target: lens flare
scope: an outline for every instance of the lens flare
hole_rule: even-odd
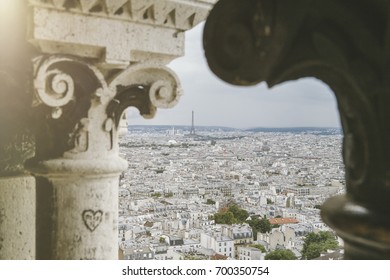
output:
[[[24,0],[0,0],[0,61],[3,62],[8,60],[10,56],[15,55],[19,50],[19,46],[22,39],[25,35],[25,25],[26,15],[23,11],[23,7],[27,7],[28,1]]]
[[[17,14],[17,12],[20,7],[20,0],[0,0],[0,22],[4,24],[5,24],[11,21]],[[7,27],[10,28],[10,26]]]

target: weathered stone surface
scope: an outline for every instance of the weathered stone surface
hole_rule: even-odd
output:
[[[31,0],[31,15],[33,24],[29,33],[30,41],[45,53],[63,53],[97,59],[101,65],[107,68],[124,68],[133,62],[157,62],[163,65],[184,54],[184,31],[190,29],[206,18],[213,1],[179,1],[169,0],[165,1],[155,0],[146,1],[142,0],[72,1],[45,1]]]
[[[35,179],[30,176],[17,176],[15,177],[0,177],[0,259],[10,259],[14,260],[29,259],[35,259]]]
[[[94,176],[86,174],[80,176],[70,173],[65,173],[61,175],[47,175],[46,178],[38,176],[37,181],[37,259],[117,259],[118,255],[117,228],[118,202],[118,176],[99,174]]]

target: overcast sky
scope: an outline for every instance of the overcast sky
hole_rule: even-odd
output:
[[[180,79],[184,93],[176,107],[169,109],[158,109],[156,116],[153,120],[144,120],[135,109],[128,110],[129,125],[191,125],[191,111],[195,110],[195,125],[204,126],[223,126],[239,128],[260,127],[304,127],[308,126],[323,127],[339,127],[340,123],[334,95],[325,84],[317,80],[309,78],[287,83],[268,89],[265,83],[250,87],[242,87],[232,86],[220,80],[209,70],[203,52],[202,41],[203,23],[186,33],[186,41],[185,56],[177,59],[167,66],[176,72]]]

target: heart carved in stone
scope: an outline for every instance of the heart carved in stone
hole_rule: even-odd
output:
[[[99,210],[95,211],[91,210],[84,210],[82,214],[82,218],[85,225],[88,229],[92,232],[99,226],[102,221],[103,213],[103,211]]]

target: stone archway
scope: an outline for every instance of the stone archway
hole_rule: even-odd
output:
[[[390,259],[390,221],[388,217],[390,194],[390,153],[386,146],[390,139],[390,114],[388,108],[390,104],[388,77],[389,69],[388,60],[389,46],[388,41],[389,3],[385,1],[360,1],[352,4],[341,1],[317,1],[303,0],[295,1],[249,0],[244,2],[231,0],[221,0],[215,6],[206,23],[204,37],[204,46],[208,62],[212,71],[223,80],[236,85],[250,85],[265,81],[271,86],[290,80],[306,77],[315,77],[327,83],[336,95],[344,134],[343,156],[346,169],[347,195],[329,199],[324,205],[322,215],[324,219],[345,240],[345,257],[352,259]]]

